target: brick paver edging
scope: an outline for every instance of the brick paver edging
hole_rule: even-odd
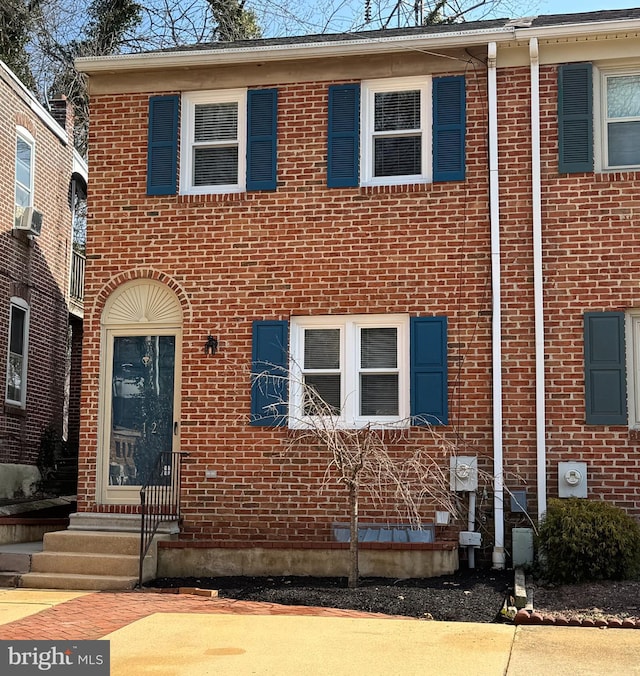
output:
[[[621,620],[617,619],[610,619],[612,620],[584,618],[584,619],[550,616],[535,612],[530,612],[526,610],[519,610],[513,620],[515,625],[536,625],[559,626],[591,627],[606,628],[611,628],[640,629],[640,620],[630,619]]]
[[[149,615],[157,613],[247,614],[258,615],[285,615],[391,619],[408,619],[388,615],[330,608],[291,606],[260,602],[237,601],[232,599],[210,598],[193,594],[159,594],[132,591],[134,592],[97,592],[73,599],[21,619],[0,626],[0,640],[82,640],[97,639]]]

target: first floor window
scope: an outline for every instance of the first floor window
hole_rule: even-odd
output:
[[[6,386],[6,403],[24,407],[26,402],[27,358],[28,328],[28,305],[20,299],[16,298],[11,300],[9,326],[9,337]]]
[[[602,112],[603,122],[601,131],[603,139],[603,161],[604,167],[609,169],[640,166],[640,71],[630,72],[603,72],[601,84],[602,96]]]
[[[626,316],[626,365],[629,425],[630,428],[640,429],[640,309],[629,311]]]
[[[183,96],[183,111],[182,154],[181,161],[182,171],[181,184],[183,193],[199,194],[218,192],[237,192],[245,189],[246,122],[246,90],[227,90],[227,91],[190,93]]]
[[[408,417],[408,318],[400,315],[355,315],[294,318],[292,322],[291,345],[290,426],[304,426],[305,420],[313,416],[332,416],[343,426],[361,426],[367,424],[381,424],[402,421]]]

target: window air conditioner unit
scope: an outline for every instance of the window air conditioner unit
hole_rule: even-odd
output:
[[[16,207],[15,220],[15,229],[28,232],[31,236],[37,236],[41,235],[43,214],[32,207]]]

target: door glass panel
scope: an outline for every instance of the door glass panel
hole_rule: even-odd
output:
[[[125,336],[114,337],[112,371],[112,417],[110,435],[109,468],[109,485],[138,486],[144,485],[160,451],[172,451],[175,359],[175,336]]]

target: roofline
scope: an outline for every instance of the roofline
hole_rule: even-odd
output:
[[[2,60],[0,60],[0,71],[5,73],[16,88],[16,93],[21,97],[23,101],[40,120],[67,146],[69,142],[69,138],[67,133],[37,99],[34,95]]]
[[[263,45],[196,50],[154,52],[96,57],[80,57],[74,62],[79,71],[89,74],[104,72],[172,68],[184,68],[215,65],[299,59],[310,59],[331,56],[350,56],[393,51],[400,49],[414,50],[461,47],[516,40],[528,40],[533,37],[550,39],[572,37],[582,37],[628,31],[640,30],[640,18],[590,22],[580,22],[542,27],[518,27],[517,20],[507,21],[502,27],[452,32],[368,38],[358,38],[346,41],[329,40],[322,42],[299,43],[273,46]]]
[[[424,48],[467,46],[474,44],[485,44],[506,33],[508,38],[512,38],[514,33],[511,27],[502,27],[498,29],[487,29],[472,31],[459,31],[442,34],[379,37],[375,38],[359,38],[347,41],[328,40],[323,42],[299,43],[273,46],[267,45],[253,45],[237,47],[180,51],[152,52],[141,54],[129,54],[100,57],[80,57],[74,62],[78,71],[90,74],[96,72],[118,70],[138,70],[153,67],[168,68],[175,67],[179,68],[196,66],[261,61],[275,61],[297,59],[309,59],[333,56],[365,55],[373,52],[377,53],[402,49],[414,50]]]

